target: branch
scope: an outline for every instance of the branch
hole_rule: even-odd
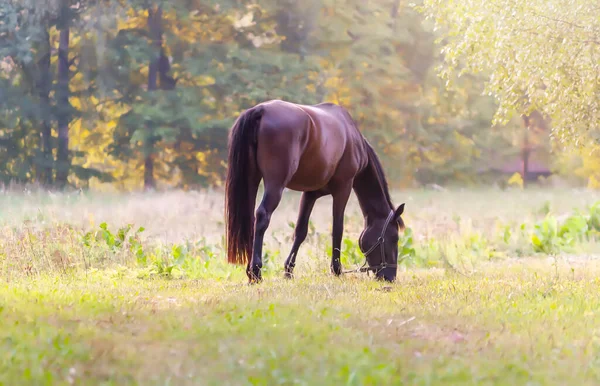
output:
[[[592,38],[593,39],[588,39],[582,40],[569,37],[563,35],[557,36],[553,36],[543,35],[538,32],[535,28],[515,28],[516,31],[527,33],[537,37],[542,36],[543,38],[561,42],[564,40],[569,40],[573,42],[587,44],[593,44],[600,45],[600,40]],[[547,27],[551,28],[550,26]]]
[[[547,20],[568,25],[574,28],[579,29],[586,30],[586,27],[572,22],[552,17],[539,14],[535,11],[531,11],[533,15]],[[595,38],[591,38],[593,39],[589,39],[581,41],[581,42],[588,43],[600,44],[599,40]],[[593,28],[593,29],[597,34],[598,30],[597,29]]]
[[[585,29],[585,27],[574,23],[572,22],[559,19],[539,14],[535,11],[531,11],[533,15],[541,18],[559,23],[561,23],[569,25],[575,28],[581,29]]]
[[[346,32],[349,37],[354,41],[356,41],[360,39],[360,37],[359,36],[352,33],[351,31],[347,30]]]
[[[79,59],[79,55],[77,55],[73,57],[68,63],[68,67],[69,67],[73,66],[76,60]]]

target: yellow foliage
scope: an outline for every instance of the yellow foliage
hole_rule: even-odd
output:
[[[118,123],[117,119],[126,112],[128,108],[110,102],[98,105],[96,110],[107,118],[103,121],[95,119],[86,120],[82,119],[73,121],[70,126],[70,145],[73,150],[82,152],[86,154],[85,158],[74,158],[73,164],[88,168],[92,168],[109,173],[118,181],[116,187],[109,183],[102,183],[93,177],[90,181],[88,186],[94,190],[103,191],[123,190],[127,191],[141,187],[142,171],[134,162],[126,162],[107,156],[108,148],[113,140],[113,135]],[[80,103],[79,98],[71,98],[72,102]]]
[[[588,188],[591,189],[596,190],[600,190],[600,180],[598,179],[593,175],[590,175],[588,179]]]
[[[516,186],[522,189],[523,189],[524,183],[523,179],[520,173],[516,172],[515,172],[508,181],[508,185],[511,186]]]
[[[148,14],[147,10],[139,11],[134,10],[136,9],[130,8],[127,12],[128,17],[117,20],[117,30],[130,29],[145,29],[147,24],[147,20]]]
[[[588,189],[600,189],[600,146],[595,146],[591,145],[583,148],[573,153],[579,161],[579,165],[573,169],[573,173],[587,182]]]
[[[196,85],[204,87],[213,85],[217,82],[216,81],[212,76],[207,76],[197,76],[196,79]]]
[[[197,153],[195,158],[201,163],[205,163],[206,161],[206,153],[202,152],[198,152],[200,153]]]

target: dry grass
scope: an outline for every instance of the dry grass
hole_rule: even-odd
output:
[[[5,226],[20,226],[29,222],[39,226],[67,223],[77,227],[88,229],[104,222],[118,226],[131,222],[148,227],[148,235],[167,242],[175,242],[202,237],[216,242],[221,239],[223,230],[223,197],[220,192],[178,192],[121,195],[95,194],[49,195],[42,192],[25,194],[4,193],[0,195],[0,204],[3,209],[0,218]],[[538,212],[547,202],[555,213],[559,215],[587,206],[599,198],[593,191],[581,190],[532,189],[526,191],[512,190],[506,191],[489,189],[483,190],[465,190],[443,192],[435,191],[413,191],[395,192],[391,195],[396,204],[407,202],[405,214],[407,225],[413,228],[418,239],[457,232],[456,221],[457,217],[470,224],[474,229],[493,231],[496,221],[504,223],[529,221],[540,216]],[[300,194],[286,190],[282,203],[272,217],[271,233],[289,236],[290,232],[287,223],[296,221]],[[318,232],[329,232],[331,225],[331,197],[324,197],[317,202],[311,219]],[[348,226],[345,232],[351,237],[361,230],[362,218],[356,199],[352,194],[346,213]]]

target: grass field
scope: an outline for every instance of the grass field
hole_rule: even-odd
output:
[[[534,189],[526,192],[489,190],[395,192],[394,203],[406,202],[405,221],[409,229],[401,240],[402,264],[396,284],[378,283],[365,274],[351,274],[338,279],[329,274],[331,199],[318,202],[313,215],[309,237],[299,252],[294,281],[283,280],[282,264],[289,251],[300,196],[288,191],[266,235],[264,283],[249,287],[243,268],[226,265],[222,242],[223,216],[221,195],[217,193],[163,193],[139,195],[52,195],[12,192],[0,194],[0,268],[0,385],[269,385],[528,384],[599,384],[600,376],[600,206],[594,205],[600,196],[590,191]],[[347,211],[342,260],[346,269],[360,265],[364,260],[355,243],[363,220],[354,196]]]

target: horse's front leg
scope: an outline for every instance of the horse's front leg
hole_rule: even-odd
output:
[[[292,278],[297,254],[301,244],[303,243],[307,236],[308,232],[309,219],[316,200],[325,194],[317,191],[313,191],[311,192],[305,192],[302,194],[299,212],[294,233],[293,245],[284,265],[286,278]]]
[[[272,214],[280,203],[283,191],[282,187],[275,186],[275,187],[267,185],[261,203],[256,211],[255,224],[255,229],[253,245],[253,252],[252,257],[247,266],[247,273],[250,283],[254,283],[262,281],[261,268],[262,270],[262,252],[264,235],[269,225]]]
[[[332,250],[331,271],[337,276],[341,275],[342,269],[340,258],[341,252],[341,246],[344,223],[344,214],[347,203],[352,190],[352,185],[348,184],[347,186],[344,186],[338,190],[333,194],[333,215],[332,238]]]

